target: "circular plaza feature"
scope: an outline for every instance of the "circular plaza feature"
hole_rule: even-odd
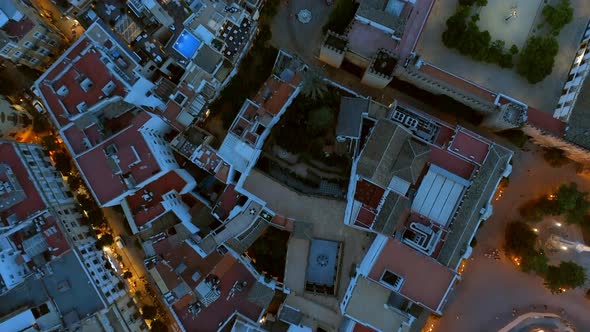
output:
[[[304,24],[306,24],[310,22],[312,18],[312,14],[309,10],[305,9],[303,9],[298,12],[297,17],[298,21]]]

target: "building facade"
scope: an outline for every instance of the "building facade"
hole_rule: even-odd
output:
[[[20,1],[7,0],[0,3],[0,55],[16,64],[24,65],[33,69],[41,70],[49,66],[59,54],[66,41],[65,37],[57,30],[42,21],[37,11]]]

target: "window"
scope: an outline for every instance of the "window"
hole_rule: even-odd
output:
[[[24,43],[24,47],[29,48],[31,48],[33,45],[31,42],[27,41]]]
[[[36,38],[40,38],[44,35],[40,32],[38,31],[36,32],[32,35]]]
[[[48,49],[41,47],[36,51],[40,54],[43,55],[49,55],[50,53],[50,51]]]
[[[381,281],[392,288],[393,290],[398,291],[401,287],[403,283],[403,278],[388,270],[385,270],[381,278]]]

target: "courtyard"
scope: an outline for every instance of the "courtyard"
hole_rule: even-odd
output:
[[[442,41],[441,35],[446,26],[445,22],[454,13],[458,0],[440,0],[435,3],[414,52],[422,56],[423,60],[458,76],[495,92],[499,92],[519,100],[535,108],[552,113],[560,96],[581,37],[590,16],[590,3],[585,0],[572,0],[571,5],[574,9],[574,16],[572,22],[563,28],[557,38],[559,45],[559,52],[555,59],[552,73],[542,81],[534,85],[530,84],[513,69],[504,69],[495,64],[479,62],[461,54],[456,50],[447,48]],[[481,30],[489,30],[492,40],[504,40],[508,48],[514,43],[520,50],[527,39],[543,19],[541,13],[544,2],[540,0],[521,0],[517,2],[516,13],[513,18],[512,8],[516,2],[512,0],[497,0],[488,2],[487,6],[481,8],[480,19],[477,23]]]
[[[244,189],[267,202],[267,207],[276,213],[295,220],[295,230],[289,241],[287,252],[285,279],[285,285],[294,291],[293,295],[302,307],[298,308],[306,315],[314,317],[318,308],[334,314],[339,312],[338,303],[343,298],[351,277],[351,272],[361,261],[373,238],[371,234],[354,229],[343,224],[346,201],[309,196],[301,194],[289,188],[255,169],[254,168],[244,183]],[[308,258],[311,251],[310,243],[315,239],[343,242],[341,257],[339,265],[340,270],[336,277],[336,296],[316,293],[305,290],[308,277]],[[330,325],[338,322],[330,321]]]

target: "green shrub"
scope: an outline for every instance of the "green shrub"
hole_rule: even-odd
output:
[[[339,34],[343,34],[350,23],[353,19],[359,5],[356,1],[352,0],[337,0],[336,5],[332,11],[330,15],[326,24],[321,28],[324,34],[329,30],[330,30]]]

